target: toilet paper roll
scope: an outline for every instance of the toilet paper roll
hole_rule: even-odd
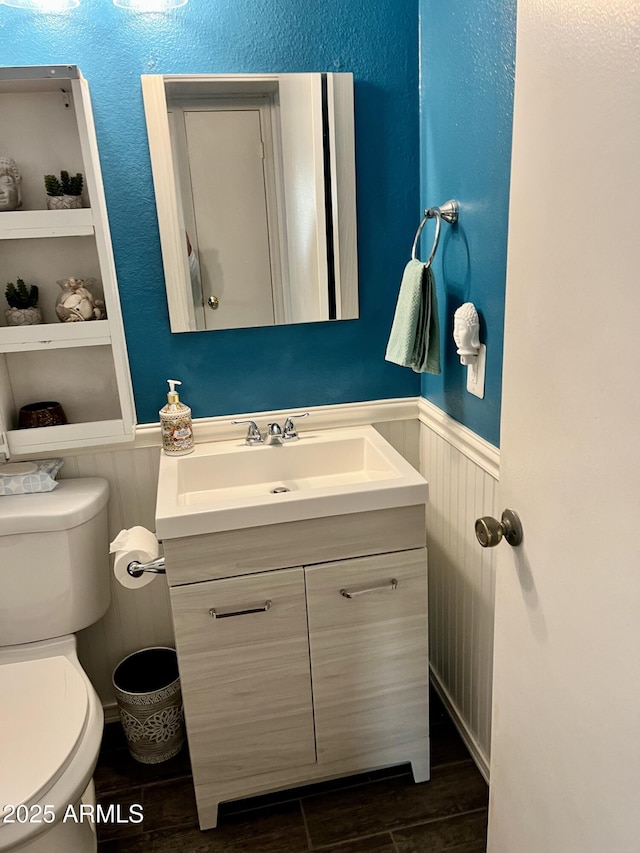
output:
[[[120,532],[110,545],[110,553],[114,553],[114,574],[119,583],[124,587],[133,589],[145,586],[153,581],[158,576],[153,573],[144,573],[138,578],[131,577],[127,570],[129,564],[133,561],[137,561],[141,563],[147,563],[157,558],[160,554],[160,547],[154,533],[143,527],[137,526]]]

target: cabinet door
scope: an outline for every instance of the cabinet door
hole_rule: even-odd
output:
[[[182,689],[191,759],[196,785],[314,763],[315,755],[303,569],[292,569],[207,582],[173,588],[171,595]]]
[[[428,736],[428,658],[426,549],[410,551],[323,564],[305,569],[306,579],[318,763],[326,763],[350,756],[388,748]]]

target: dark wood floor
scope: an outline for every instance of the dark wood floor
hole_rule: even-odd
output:
[[[142,765],[130,758],[119,723],[108,725],[95,777],[98,801],[106,808],[119,805],[120,821],[127,821],[131,803],[143,806],[143,823],[116,822],[117,810],[110,812],[114,820],[98,825],[99,853],[262,853],[305,853],[316,850],[330,853],[478,853],[485,850],[488,788],[437,698],[432,693],[431,718],[432,769],[430,782],[414,785],[408,765],[222,805],[217,829],[201,832],[198,825],[187,751],[162,765]]]

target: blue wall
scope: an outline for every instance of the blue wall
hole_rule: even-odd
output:
[[[439,310],[443,348],[442,375],[421,377],[421,395],[495,445],[499,444],[504,305],[515,42],[516,0],[420,0],[421,76],[420,113],[421,155],[421,201],[424,206],[433,206],[453,197],[460,202],[460,222],[454,229],[444,224],[434,270],[438,286]],[[465,301],[473,301],[481,317],[481,341],[487,345],[487,368],[485,398],[481,400],[466,392],[466,368],[460,365],[452,335],[454,311]],[[428,230],[421,244],[428,253],[434,230]]]
[[[111,0],[83,0],[79,8],[61,15],[46,15],[0,6],[0,54],[3,65],[77,64],[90,83],[139,422],[154,422],[165,397],[167,376],[183,379],[183,395],[197,417],[417,395],[421,390],[418,376],[383,360],[401,273],[408,255],[419,209],[418,44],[418,0],[199,0],[164,15],[135,14],[113,6]],[[140,86],[141,73],[316,71],[353,71],[355,81],[360,290],[360,320],[210,333],[170,334]]]

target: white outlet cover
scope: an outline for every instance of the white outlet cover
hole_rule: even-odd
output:
[[[486,345],[480,344],[476,365],[469,365],[467,368],[467,383],[466,387],[468,392],[482,399],[484,398],[485,373],[486,361]]]

